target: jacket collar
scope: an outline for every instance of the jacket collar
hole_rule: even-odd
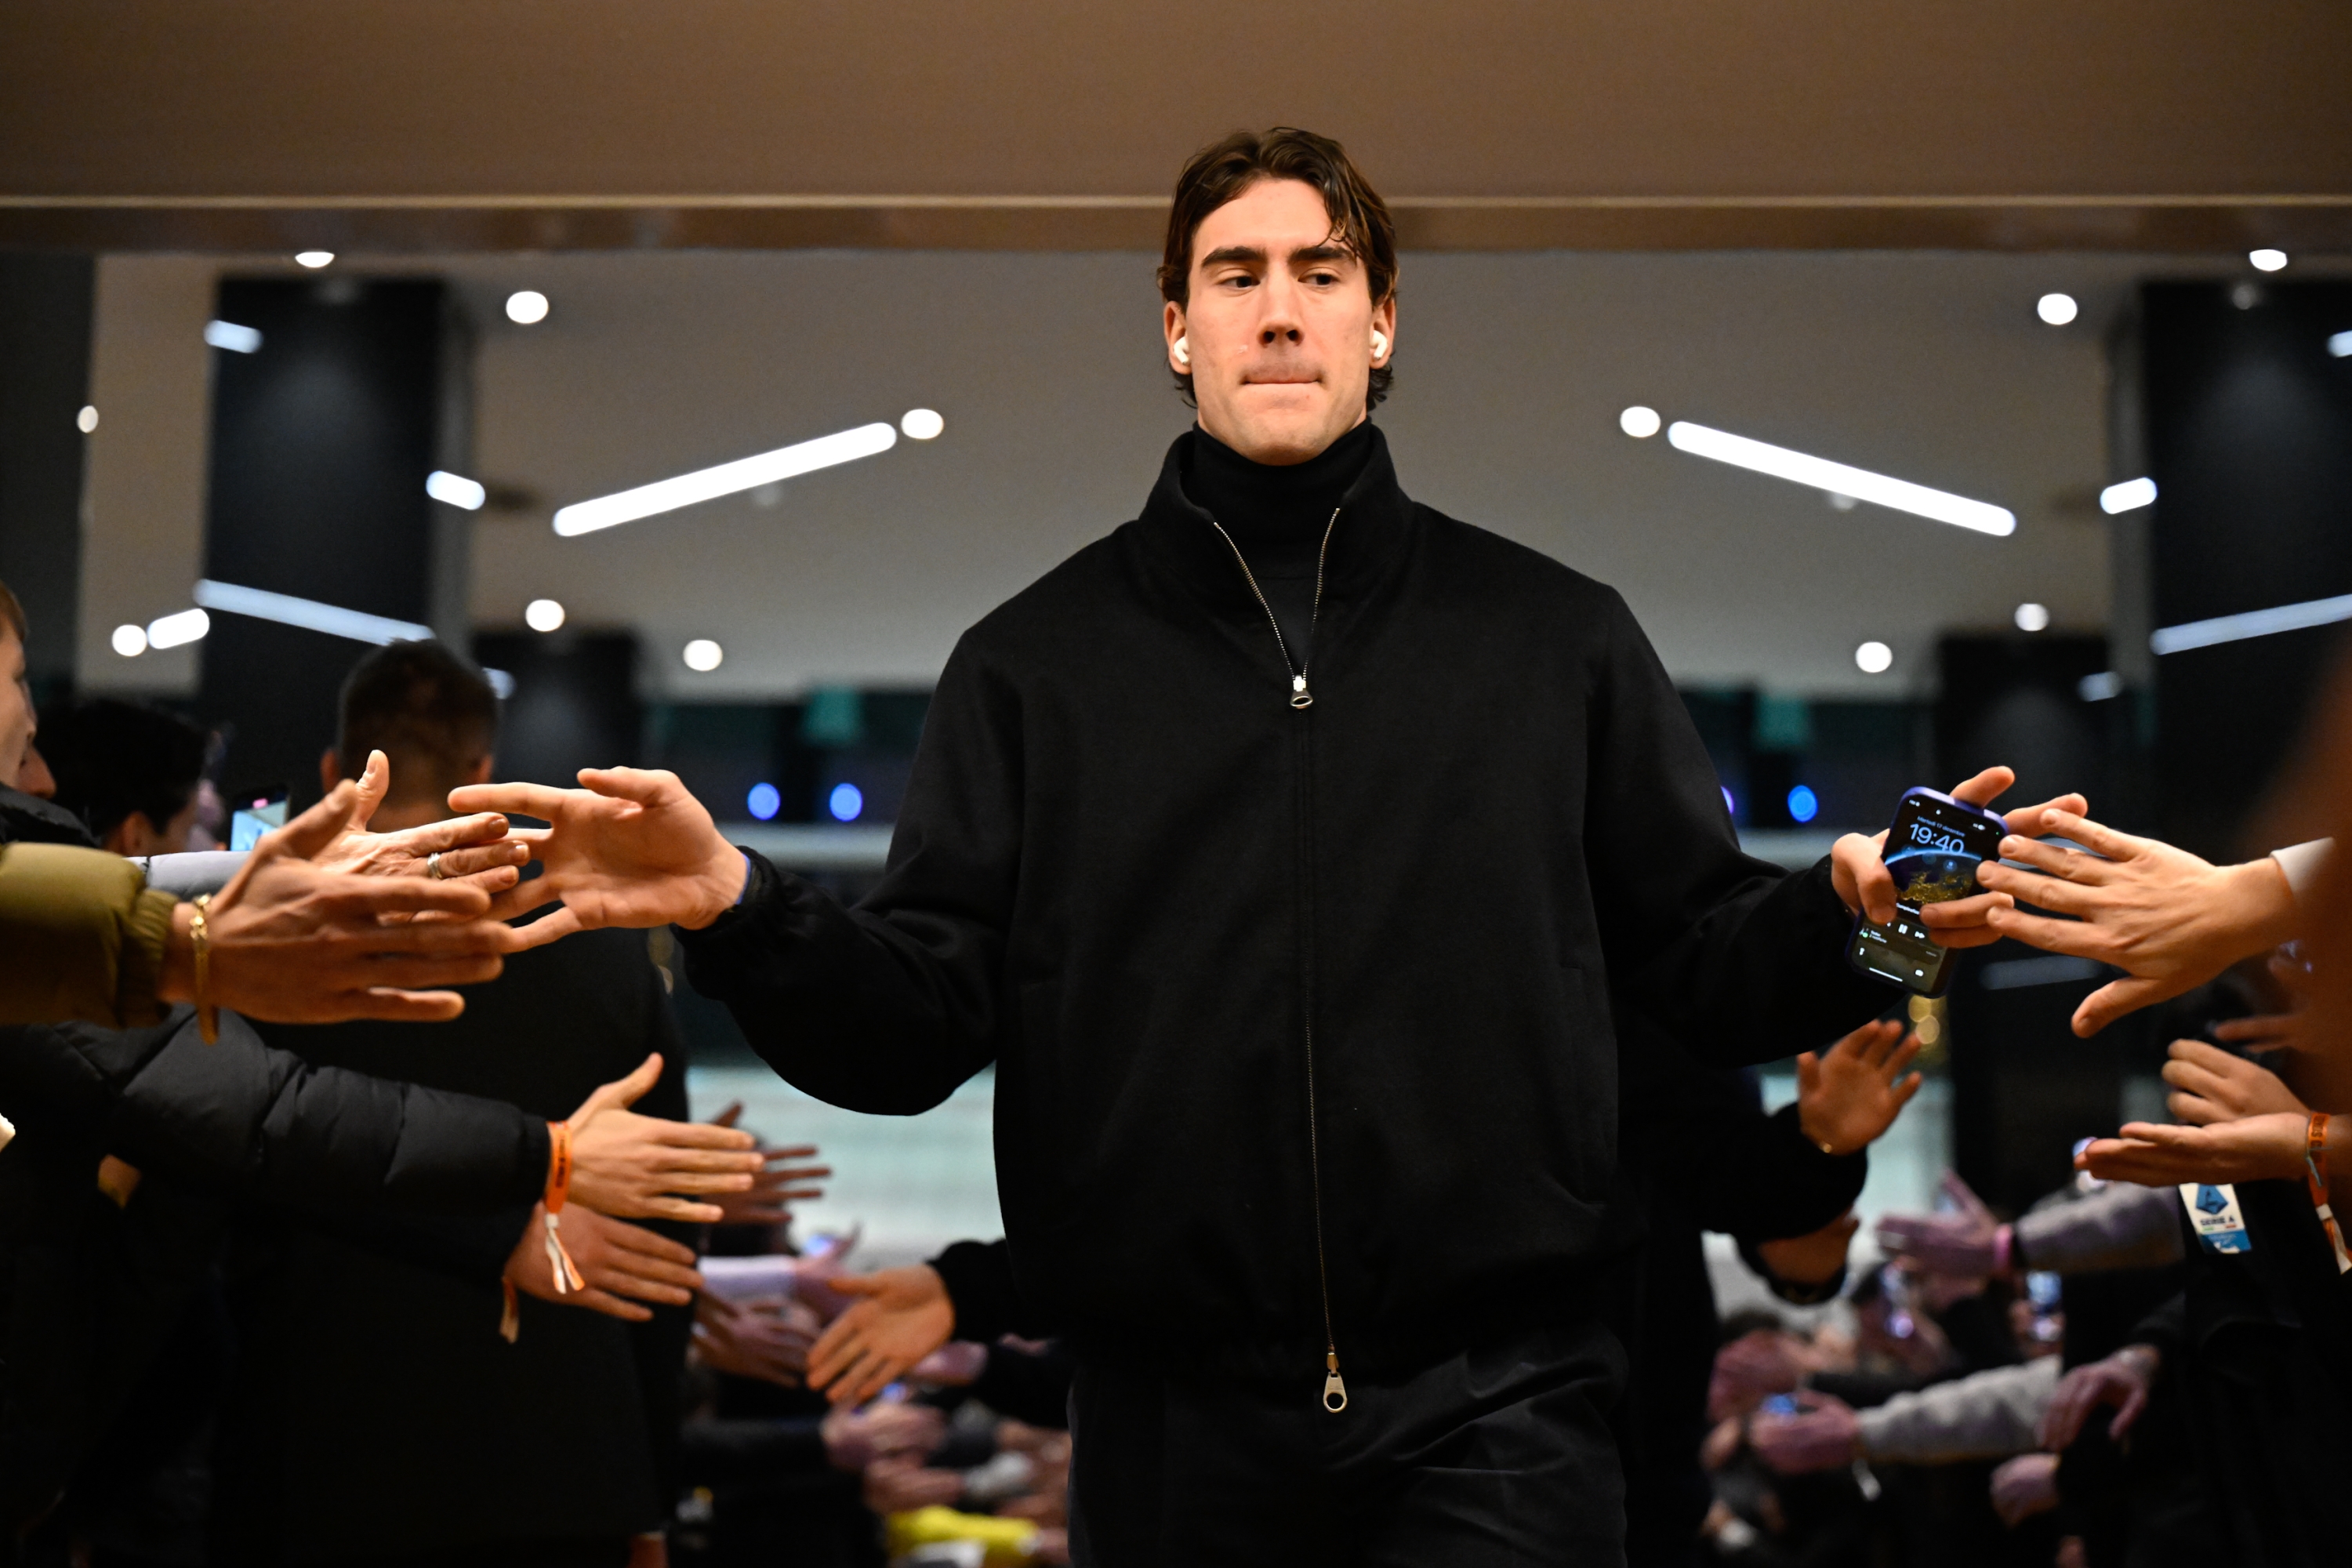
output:
[[[1191,443],[1200,437],[1190,429],[1172,442],[1137,525],[1147,557],[1221,609],[1261,613],[1235,561],[1234,552],[1207,512],[1186,497],[1181,482]],[[1336,604],[1363,597],[1402,555],[1411,530],[1413,505],[1399,487],[1383,432],[1373,426],[1370,455],[1361,474],[1344,494],[1330,542],[1325,574],[1325,600]]]

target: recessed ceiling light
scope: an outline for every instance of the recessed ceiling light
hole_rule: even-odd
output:
[[[2141,477],[2105,487],[2099,494],[2099,503],[2103,511],[2114,515],[2148,506],[2154,502],[2158,495],[2157,486],[2152,478]]]
[[[197,641],[208,634],[210,617],[202,608],[193,608],[161,616],[150,623],[144,630],[148,647],[162,649]]]
[[[904,415],[899,424],[900,430],[909,438],[917,440],[929,440],[936,437],[943,431],[944,424],[943,417],[936,411],[927,408],[916,408]]]
[[[1862,672],[1873,674],[1884,673],[1891,668],[1893,658],[1891,647],[1882,641],[1868,640],[1859,644],[1854,652],[1854,663]]]
[[[335,253],[320,248],[298,252],[294,258],[298,264],[306,268],[314,269],[322,268],[331,264],[335,258]]]
[[[147,635],[143,627],[134,624],[124,624],[114,628],[110,637],[110,645],[114,652],[122,657],[134,658],[143,653],[149,646]]]
[[[98,428],[100,421],[99,412],[94,405],[86,405],[77,413],[76,423],[78,429],[85,435],[93,433]],[[2352,334],[2346,334],[2348,340],[2352,340]]]
[[[425,486],[428,497],[465,510],[479,510],[487,500],[487,489],[479,481],[444,470],[436,470],[427,476]]]
[[[511,293],[506,300],[504,309],[508,319],[518,324],[534,324],[545,320],[551,307],[548,299],[542,292],[533,289],[522,289]]]
[[[2333,357],[2343,358],[2352,357],[2352,329],[2331,334],[2327,341],[2327,351]]]
[[[2050,326],[2063,326],[2076,320],[2079,310],[2077,301],[2069,294],[2055,291],[2043,294],[2037,301],[2036,312],[2040,320]]]
[[[248,354],[257,352],[263,342],[263,335],[257,328],[219,320],[214,320],[207,322],[204,330],[204,339],[208,345],[229,352]]]
[[[575,536],[759,487],[884,451],[895,445],[898,433],[890,424],[878,422],[559,509],[551,523],[558,535]]]
[[[2052,615],[2046,606],[2039,603],[2026,602],[2019,605],[2013,614],[2014,623],[2019,629],[2030,633],[2037,633],[2048,628]]]
[[[682,651],[682,661],[691,669],[700,672],[709,672],[719,667],[724,658],[722,647],[715,641],[705,637],[688,641]]]
[[[564,623],[567,613],[560,603],[550,598],[539,598],[529,602],[524,613],[525,624],[532,630],[542,633],[551,633],[560,628]]]
[[[1636,438],[1646,438],[1655,435],[1662,426],[1661,417],[1655,410],[1644,405],[1630,405],[1622,412],[1619,420],[1621,429],[1624,434]]]
[[[1667,441],[1679,450],[1790,480],[1837,495],[1843,495],[1995,536],[2010,536],[2016,529],[2015,516],[2006,509],[1685,421],[1676,421],[1666,428]]]
[[[2283,250],[2272,247],[2263,247],[2249,251],[2247,258],[2249,264],[2258,270],[2264,272],[2277,272],[2288,265],[2288,255]]]

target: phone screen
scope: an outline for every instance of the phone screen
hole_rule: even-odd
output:
[[[265,834],[284,825],[287,819],[288,793],[281,789],[250,792],[240,798],[231,818],[228,848],[234,851],[251,850]]]
[[[1898,889],[1895,921],[1883,925],[1864,918],[1857,921],[1849,951],[1855,967],[1927,995],[1941,995],[1954,973],[1956,953],[1936,943],[1918,916],[1924,905],[1968,897],[1979,891],[1975,868],[1985,859],[1995,858],[2006,827],[2001,819],[1925,789],[1906,794],[1889,831],[1882,855]]]

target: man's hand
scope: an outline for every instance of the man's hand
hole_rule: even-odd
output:
[[[1797,1058],[1800,1125],[1806,1137],[1826,1153],[1843,1156],[1864,1148],[1885,1133],[1923,1083],[1920,1073],[1904,1074],[1921,1047],[1916,1034],[1906,1035],[1903,1024],[1888,1021],[1865,1025],[1839,1040],[1825,1053],[1804,1052]]]
[[[2116,1138],[2094,1141],[2076,1156],[2075,1166],[2101,1178],[2158,1187],[2191,1182],[2216,1184],[2265,1179],[2296,1180],[2305,1176],[2309,1115],[2290,1112],[2266,1114],[2200,1127],[2133,1122],[2123,1127]],[[2330,1154],[2342,1149],[2342,1136],[2332,1124],[2329,1132]]]
[[[495,813],[466,816],[390,833],[370,833],[367,826],[390,790],[390,766],[384,752],[372,751],[341,832],[312,859],[324,869],[363,875],[428,877],[436,868],[442,879],[464,879],[493,896],[515,886],[530,854],[527,847],[509,838],[507,818]]]
[[[500,918],[512,918],[559,900],[565,908],[522,930],[535,947],[574,931],[613,926],[640,928],[673,923],[693,931],[709,925],[733,905],[744,888],[747,871],[742,854],[719,835],[709,813],[670,772],[617,768],[580,772],[580,790],[521,784],[461,786],[448,796],[453,811],[501,813],[544,818],[548,828],[513,830],[543,866],[543,875],[509,891],[498,906]]]
[[[523,1293],[559,1304],[582,1307],[629,1321],[648,1321],[653,1314],[638,1302],[684,1306],[701,1285],[694,1251],[655,1232],[568,1204],[559,1230],[564,1245],[586,1282],[585,1290],[558,1292],[544,1241],[546,1212],[539,1204],[506,1265],[503,1278]]]
[[[2297,919],[2291,888],[2274,858],[2221,868],[2163,842],[2118,833],[2069,810],[2049,814],[2046,829],[2084,847],[2074,850],[2011,835],[2001,843],[2001,856],[2036,868],[2031,871],[1988,862],[1979,868],[1979,880],[2013,901],[1988,916],[1990,930],[2053,952],[2089,958],[2124,969],[2127,977],[2109,983],[2082,1002],[2072,1021],[2076,1035],[2086,1037],[2131,1011],[2181,994],[2212,979],[2233,963],[2293,938]],[[2027,903],[2069,920],[2032,914],[2013,906]]]
[[[1794,1475],[1843,1468],[1860,1456],[1858,1419],[1852,1408],[1832,1395],[1801,1390],[1793,1396],[1801,1408],[1796,1415],[1781,1415],[1759,1412],[1748,1420],[1748,1444],[1768,1467],[1783,1474]]]
[[[720,1224],[776,1226],[788,1223],[793,1217],[790,1205],[795,1201],[820,1199],[824,1194],[819,1183],[832,1175],[830,1166],[793,1164],[817,1156],[816,1146],[803,1145],[782,1149],[761,1149],[764,1166],[755,1174],[752,1186],[744,1192],[720,1194],[715,1200],[724,1214]],[[736,1100],[709,1120],[712,1126],[735,1128],[745,1107]]]
[[[815,1315],[798,1303],[780,1299],[731,1302],[706,1292],[697,1299],[693,1337],[693,1348],[706,1363],[723,1373],[770,1382],[784,1387],[799,1387],[805,1374],[810,1349],[815,1336]]]
[[[2079,1365],[2063,1377],[2037,1425],[2037,1441],[2042,1448],[2056,1455],[2074,1444],[2092,1412],[2103,1405],[2116,1405],[2118,1411],[2108,1426],[2108,1436],[2118,1440],[2126,1435],[2144,1409],[2161,1363],[2160,1352],[2153,1346],[2134,1343],[2100,1361]]]
[[[1757,1251],[1777,1279],[1794,1285],[1821,1286],[1832,1279],[1846,1266],[1850,1240],[1858,1228],[1861,1220],[1850,1210],[1819,1230],[1801,1237],[1760,1241],[1757,1246]]]
[[[721,1217],[719,1206],[668,1194],[747,1192],[763,1163],[748,1131],[645,1117],[626,1110],[659,1079],[663,1058],[656,1053],[627,1078],[598,1088],[571,1117],[572,1162],[570,1198],[606,1215],[711,1223]]]
[[[947,1434],[945,1415],[936,1408],[884,1399],[863,1408],[836,1408],[824,1418],[820,1431],[831,1463],[837,1468],[856,1473],[880,1458],[908,1456],[919,1459],[936,1450]]]
[[[1866,913],[1871,921],[1885,924],[1895,920],[1897,890],[1882,858],[1885,831],[1872,836],[1844,834],[1832,847],[1832,885],[1849,910]],[[1986,924],[1990,910],[2010,905],[2008,895],[1997,890],[1927,906],[1920,914],[1940,945],[1959,948],[1986,945],[2002,934]],[[2045,824],[2053,813],[2087,811],[2085,798],[2071,794],[2004,814],[2013,835],[2050,831]],[[1994,766],[1953,787],[1951,797],[1973,805],[1988,806],[2015,782],[2012,770]]]
[[[2309,1110],[2275,1074],[2256,1064],[2199,1040],[2182,1039],[2172,1043],[2162,1076],[2174,1090],[2168,1098],[2168,1108],[2179,1121],[2197,1127],[2274,1113],[2309,1114]]]
[[[1980,1281],[1997,1272],[2000,1225],[1995,1215],[1956,1173],[1946,1172],[1940,1188],[1955,1205],[1952,1211],[1921,1215],[1887,1214],[1879,1220],[1875,1233],[1879,1248],[1889,1259],[1910,1264],[1917,1272]]]
[[[2058,1456],[2048,1453],[2034,1453],[2016,1456],[1998,1467],[1990,1479],[1990,1500],[1995,1511],[2005,1525],[2014,1528],[2026,1519],[2056,1508],[2060,1500],[2057,1483]]]
[[[964,1477],[956,1471],[924,1468],[919,1460],[909,1458],[878,1459],[865,1469],[861,1498],[869,1510],[882,1516],[933,1506],[951,1507],[963,1499]]]
[[[313,861],[342,834],[354,808],[355,789],[347,780],[309,811],[263,838],[207,910],[209,1003],[250,1017],[285,1023],[331,1023],[362,1018],[442,1022],[462,1012],[463,999],[442,987],[486,982],[500,973],[503,955],[527,946],[519,933],[489,918],[490,896],[471,881],[332,873]],[[166,1001],[195,1001],[191,904],[175,910],[159,994]]]
[[[859,1299],[831,1323],[811,1354],[809,1382],[836,1405],[862,1404],[948,1342],[954,1331],[954,1310],[940,1275],[926,1264],[861,1276],[843,1276],[831,1280],[833,1289]]]

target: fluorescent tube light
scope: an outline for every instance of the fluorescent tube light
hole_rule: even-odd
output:
[[[436,470],[428,475],[425,485],[426,493],[433,499],[466,510],[480,510],[487,499],[487,489],[478,481],[444,470]]]
[[[2077,683],[2078,695],[2084,701],[2092,702],[2112,700],[2123,691],[2123,683],[2119,673],[2112,671],[2104,671],[2083,677]]]
[[[1838,495],[1843,495],[1995,536],[2007,536],[2014,532],[2017,521],[2009,510],[1684,421],[1676,421],[1666,428],[1668,442],[1679,450],[1780,478]]]
[[[2156,500],[2158,494],[2156,483],[2151,478],[2143,477],[2107,486],[2100,492],[2099,503],[2103,511],[2114,515],[2148,506]]]
[[[2333,357],[2343,358],[2352,357],[2352,329],[2332,333],[2327,341],[2327,351]]]
[[[484,666],[483,674],[494,691],[494,695],[501,700],[510,700],[515,694],[516,683],[512,675],[504,669]]]
[[[553,514],[553,529],[560,536],[574,536],[648,517],[880,453],[895,445],[898,432],[887,422],[875,423],[560,509]]]
[[[200,607],[277,622],[357,641],[383,645],[394,642],[428,640],[435,635],[431,627],[264,590],[201,579],[195,585],[194,596]]]
[[[2352,620],[2352,594],[2326,599],[2222,616],[2157,629],[2150,637],[2150,647],[2157,655],[2164,655],[2248,638]]]
[[[257,352],[263,342],[262,333],[256,328],[216,319],[208,321],[204,330],[204,339],[208,345],[229,352],[248,354]]]
[[[194,608],[177,612],[159,617],[149,624],[145,631],[147,644],[151,648],[162,649],[194,642],[203,638],[209,631],[209,617],[202,608]]]

